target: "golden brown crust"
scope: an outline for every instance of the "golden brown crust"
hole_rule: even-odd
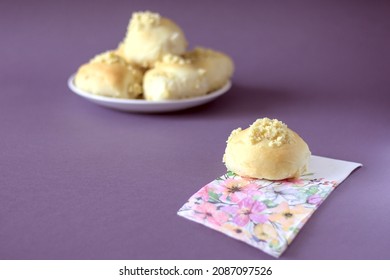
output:
[[[140,70],[130,65],[112,51],[106,52],[95,57],[88,63],[81,66],[78,70],[75,77],[75,85],[79,88],[87,92],[98,95],[119,98],[137,98],[142,92],[142,83],[143,75]]]

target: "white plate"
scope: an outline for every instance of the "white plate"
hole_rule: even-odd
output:
[[[137,99],[123,99],[107,97],[96,95],[94,95],[79,89],[75,86],[74,81],[75,73],[68,80],[68,85],[71,90],[78,95],[90,101],[99,105],[113,109],[131,112],[148,113],[155,113],[177,111],[201,105],[209,102],[219,97],[228,91],[231,87],[231,81],[229,81],[221,88],[204,96],[179,100],[161,101],[149,101]]]

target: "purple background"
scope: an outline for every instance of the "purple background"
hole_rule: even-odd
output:
[[[285,122],[308,142],[313,154],[364,163],[363,167],[352,174],[326,201],[299,234],[281,259],[390,259],[389,181],[390,153],[390,1],[256,1],[88,1],[24,1],[13,1],[0,1],[0,259],[271,259],[268,255],[245,244],[175,215],[176,211],[202,186],[225,172],[221,159],[229,133],[234,128],[247,126],[260,117],[277,118]],[[96,106],[70,92],[66,85],[67,78],[82,64],[98,53],[115,47],[123,37],[132,12],[147,9],[159,12],[177,22],[184,30],[192,46],[201,45],[224,51],[233,57],[236,67],[231,91],[216,101],[201,107],[171,114],[149,115],[123,113]]]

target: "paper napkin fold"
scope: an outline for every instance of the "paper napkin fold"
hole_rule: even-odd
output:
[[[309,165],[309,172],[298,179],[292,179],[277,181],[262,180],[241,177],[233,173],[229,172],[206,185],[193,195],[178,211],[178,215],[188,219],[202,224],[208,227],[221,232],[231,237],[242,241],[275,257],[279,257],[293,240],[300,230],[320,205],[337,186],[348,177],[352,171],[362,165],[358,163],[338,160],[316,156],[312,156]]]

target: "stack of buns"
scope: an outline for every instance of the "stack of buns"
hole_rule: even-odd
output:
[[[198,97],[216,90],[224,86],[232,76],[234,69],[233,59],[221,52],[199,47],[191,51],[187,51],[188,43],[183,31],[179,26],[169,19],[152,12],[134,12],[128,26],[126,35],[124,39],[115,50],[110,50],[96,56],[78,69],[75,78],[75,85],[80,89],[93,94],[116,98],[135,99],[144,99],[152,101],[157,101]]]

